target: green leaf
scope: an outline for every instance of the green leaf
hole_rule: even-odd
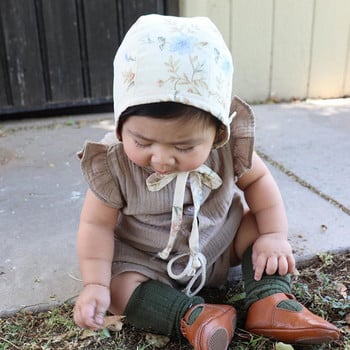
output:
[[[294,350],[293,346],[289,344],[281,343],[283,342],[280,342],[276,343],[276,348],[274,349],[279,350]]]
[[[232,303],[240,301],[245,299],[246,295],[246,293],[245,292],[241,292],[243,293],[236,294],[232,296],[232,297],[228,299],[228,303]]]
[[[100,339],[104,339],[112,337],[111,336],[111,335],[108,329],[106,328],[102,329],[100,332],[99,330],[99,335]]]

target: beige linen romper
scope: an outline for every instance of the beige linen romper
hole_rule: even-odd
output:
[[[90,188],[96,196],[112,208],[118,208],[120,213],[115,232],[115,249],[112,270],[112,277],[124,272],[133,271],[178,288],[189,280],[175,281],[167,275],[167,263],[156,255],[167,245],[170,229],[175,180],[157,192],[150,192],[146,186],[146,179],[153,173],[149,169],[139,167],[128,159],[121,143],[110,145],[87,142],[80,156],[83,174]],[[250,107],[236,96],[232,103],[231,110],[237,113],[231,124],[231,136],[229,142],[222,147],[212,150],[205,164],[220,176],[223,183],[217,190],[211,190],[204,186],[202,194],[203,198],[198,218],[200,252],[207,258],[206,286],[219,286],[226,281],[229,265],[229,253],[228,248],[234,237],[242,219],[243,207],[239,191],[235,183],[240,176],[250,168],[254,144],[254,117]],[[192,227],[193,207],[191,192],[187,185],[183,207],[183,219],[181,228],[169,259],[177,254],[188,252],[188,238]],[[183,261],[177,261],[175,268],[182,272],[187,262],[185,257]]]

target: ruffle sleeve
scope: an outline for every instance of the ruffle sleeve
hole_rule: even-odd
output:
[[[82,151],[77,154],[81,161],[81,167],[83,175],[89,187],[96,195],[100,199],[110,207],[119,209],[123,207],[123,199],[121,194],[120,187],[113,174],[111,168],[110,159],[113,153],[113,146],[109,146],[101,143],[86,142]]]
[[[255,126],[255,118],[250,106],[245,102],[236,96],[232,99],[231,108],[231,113],[237,112],[231,123],[231,135],[230,142],[233,155],[233,162],[235,181],[251,168],[252,162],[252,157],[254,148]]]

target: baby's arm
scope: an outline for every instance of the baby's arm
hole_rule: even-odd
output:
[[[118,214],[118,210],[109,207],[94,195],[92,191],[88,190],[81,215],[78,233],[77,246],[79,263],[84,287],[77,300],[74,311],[74,318],[77,325],[83,328],[87,327],[95,329],[101,327],[103,323],[103,317],[110,304],[110,293],[109,289],[111,277],[111,266],[113,257],[114,245],[114,230],[117,220]]]
[[[246,201],[251,211],[255,216],[258,229],[260,236],[253,245],[253,264],[255,271],[255,279],[259,280],[265,270],[267,274],[273,274],[278,271],[281,275],[294,272],[295,266],[295,261],[293,256],[291,247],[287,239],[288,233],[288,225],[287,218],[281,194],[276,183],[267,167],[256,153],[253,153],[252,169],[241,177],[238,181],[237,185],[244,193]]]

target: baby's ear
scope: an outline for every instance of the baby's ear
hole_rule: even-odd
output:
[[[224,125],[222,125],[217,129],[216,134],[213,145],[213,148],[217,148],[218,145],[222,144],[222,141],[223,143],[225,139],[226,141],[226,129]]]
[[[115,136],[119,142],[122,142],[122,137],[121,128],[116,128],[115,132]]]

